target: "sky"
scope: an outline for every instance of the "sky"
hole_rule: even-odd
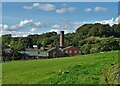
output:
[[[35,1],[44,2],[52,2],[50,1],[55,2],[119,2],[119,0],[0,0],[3,2],[37,2]]]
[[[118,3],[116,2],[3,2],[1,6],[0,4],[0,9],[2,6],[2,10],[0,16],[2,16],[2,23],[0,20],[0,29],[2,30],[1,33],[4,34],[11,34],[15,37],[20,36],[26,36],[30,34],[39,34],[43,33],[50,32],[54,31],[59,33],[62,30],[64,30],[66,34],[67,33],[75,32],[76,29],[82,25],[88,23],[96,23],[109,24],[111,25],[116,24],[118,23],[118,19],[120,18],[118,14]]]

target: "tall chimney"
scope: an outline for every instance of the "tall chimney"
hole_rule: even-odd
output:
[[[60,31],[60,47],[63,48],[64,46],[64,31]]]

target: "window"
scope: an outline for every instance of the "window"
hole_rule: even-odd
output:
[[[80,49],[79,51],[78,51],[80,55],[81,53]]]
[[[74,53],[77,54],[77,50],[74,50]]]
[[[47,54],[46,52],[46,56],[49,56],[48,52]]]
[[[69,53],[72,53],[72,50],[70,50]]]
[[[66,50],[65,53],[68,53],[68,50]]]

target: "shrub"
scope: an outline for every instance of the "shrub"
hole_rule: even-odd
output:
[[[95,48],[91,48],[90,51],[90,53],[95,53],[99,52],[99,49],[94,47]]]
[[[84,44],[81,48],[83,54],[90,54],[91,45],[89,44]]]

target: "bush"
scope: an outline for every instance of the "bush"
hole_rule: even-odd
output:
[[[84,44],[81,48],[83,54],[90,54],[91,45],[89,44]]]
[[[96,53],[100,51],[99,49],[94,47],[95,48],[91,48],[90,51],[90,53]]]
[[[105,39],[100,42],[100,48],[101,46],[100,50],[103,51],[118,50],[119,50],[119,43],[115,38],[111,37],[110,37],[106,39]]]

